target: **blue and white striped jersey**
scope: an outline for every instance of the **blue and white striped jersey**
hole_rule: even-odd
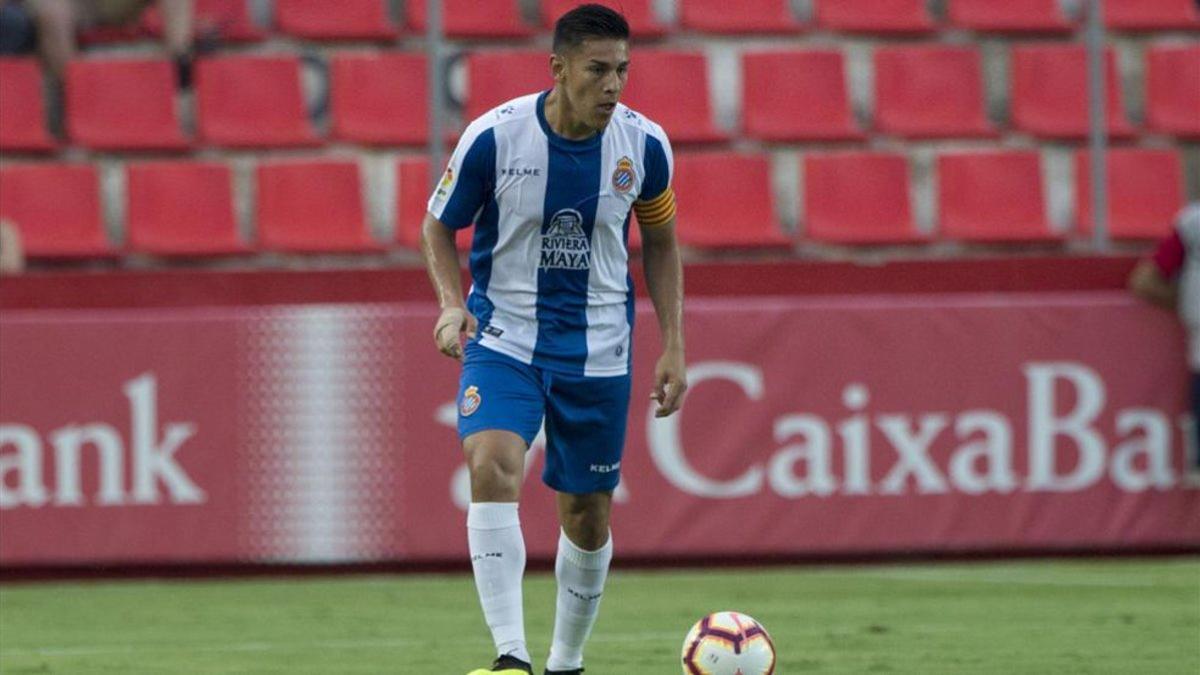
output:
[[[670,145],[662,127],[620,104],[603,132],[583,141],[568,140],[554,133],[545,119],[543,102],[549,91],[514,99],[481,116],[467,127],[429,204],[428,211],[449,228],[460,229],[475,224],[469,263],[473,281],[467,307],[478,320],[480,345],[552,372],[589,376],[615,376],[629,373],[634,297],[628,266],[627,241],[633,202],[668,202],[673,160]]]

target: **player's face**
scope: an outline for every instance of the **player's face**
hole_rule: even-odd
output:
[[[554,73],[571,108],[579,121],[596,130],[603,129],[610,120],[627,80],[629,64],[629,49],[626,40],[604,39],[592,39],[571,50],[561,59],[555,58]]]

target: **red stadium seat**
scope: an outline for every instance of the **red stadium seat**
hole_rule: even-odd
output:
[[[195,33],[200,36],[213,35],[223,41],[240,42],[251,42],[263,40],[267,34],[254,20],[250,11],[249,0],[193,0],[194,26]],[[161,13],[157,6],[151,6],[144,15],[143,26],[154,35],[161,35],[163,27]]]
[[[314,253],[379,251],[381,247],[372,240],[367,229],[364,213],[362,188],[358,165],[349,161],[307,161],[262,164],[258,168],[257,219],[260,247],[267,250]]]
[[[426,212],[431,188],[428,160],[424,157],[415,157],[398,160],[396,168],[396,242],[402,246],[415,250],[420,249],[420,232],[423,219]]]
[[[1039,154],[1033,151],[998,151],[991,152],[948,154],[939,156],[937,162],[939,179],[938,200],[942,235],[948,239],[975,241],[1047,241],[1059,239],[1051,231],[1046,219]]]
[[[742,124],[746,135],[770,141],[815,140],[845,140],[862,138],[862,133],[853,121],[847,91],[842,53],[835,50],[748,52],[742,57]]]
[[[45,105],[43,97],[43,83],[41,67],[35,58],[0,58],[0,151],[46,151],[55,148],[55,142],[47,132],[45,125]]]
[[[1147,63],[1147,127],[1153,130],[1188,138],[1200,138],[1200,46],[1191,44],[1154,46],[1148,50]]]
[[[983,78],[979,52],[974,47],[940,46],[903,46],[883,47],[875,50],[875,121],[879,131],[914,138],[989,136],[996,132],[985,116]]]
[[[99,150],[179,150],[187,147],[189,142],[182,133],[176,109],[176,77],[173,65],[165,60],[119,59],[73,60],[68,66],[66,74],[66,125],[70,138],[80,145]]]
[[[428,160],[424,156],[400,159],[397,164],[396,176],[397,180],[396,193],[397,197],[396,212],[396,240],[399,245],[419,251],[421,228],[431,191]],[[473,228],[466,228],[457,232],[456,241],[457,247],[461,252],[470,250]]]
[[[301,38],[320,40],[389,40],[395,38],[399,32],[389,16],[384,0],[341,0],[337,3],[324,0],[275,0],[276,19],[281,32]]]
[[[632,108],[663,126],[671,140],[678,143],[695,142],[712,142],[726,140],[726,135],[714,126],[709,97],[709,84],[705,56],[698,52],[675,52],[646,50],[637,53],[637,70],[631,74],[622,100]]]
[[[683,244],[701,248],[736,248],[787,247],[791,241],[782,231],[774,213],[769,162],[766,156],[737,154],[726,152],[699,152],[676,154],[673,185],[678,201],[678,237]]]
[[[240,240],[234,216],[231,172],[225,164],[181,162],[143,162],[129,165],[127,169],[127,231],[130,250],[165,255],[206,255],[244,252],[249,248]]]
[[[1081,138],[1087,135],[1089,128],[1089,115],[1087,81],[1087,55],[1084,47],[1073,45],[1047,44],[1017,47],[1012,52],[1012,120],[1017,129],[1045,138]],[[1113,54],[1108,50],[1106,57],[1107,120],[1109,133],[1115,136],[1129,136],[1133,130],[1125,114]]]
[[[613,8],[621,12],[629,23],[631,32],[634,37],[651,38],[660,37],[666,34],[667,28],[654,13],[651,0],[599,0],[599,3]],[[582,3],[578,0],[541,0],[541,14],[545,27],[552,29],[559,17]]]
[[[867,152],[849,152],[823,155],[809,154],[804,159],[805,237],[820,242],[860,244],[918,242],[925,238],[915,230],[910,210],[908,160],[904,155]]]
[[[1171,150],[1151,150],[1122,148],[1109,150],[1107,157],[1109,227],[1109,236],[1118,239],[1156,239],[1168,233],[1175,216],[1185,203],[1182,162],[1178,153]],[[1078,219],[1085,232],[1091,232],[1094,226],[1091,198],[1091,169],[1089,152],[1079,151],[1075,157],[1078,213]]]
[[[469,89],[464,116],[467,121],[473,120],[498,105],[516,97],[549,89],[554,84],[550,69],[549,53],[539,51],[483,51],[471,53],[467,58]]]
[[[97,171],[93,165],[40,163],[0,167],[0,217],[11,220],[20,231],[26,255],[36,258],[70,258],[108,256],[112,253],[103,229]]]
[[[513,38],[526,37],[532,34],[532,28],[523,22],[519,13],[517,0],[443,0],[443,31],[450,38]],[[426,3],[421,1],[410,1],[405,3],[406,8],[407,24],[418,32],[425,32]]]
[[[1063,11],[1060,0],[1007,0],[1003,3],[992,0],[950,0],[948,10],[949,21],[953,25],[977,31],[992,32],[1068,32],[1075,26]]]
[[[1105,0],[1104,7],[1105,22],[1111,28],[1122,30],[1133,30],[1200,29],[1200,11],[1193,0]]]
[[[331,61],[330,104],[332,137],[341,140],[375,145],[422,144],[428,139],[427,62],[422,54],[389,52],[385,53],[344,53],[335,55]]]
[[[875,0],[868,2],[861,0],[816,0],[816,19],[820,25],[836,31],[880,33],[921,33],[934,30],[936,26],[924,0]]]
[[[317,145],[318,140],[307,115],[301,86],[299,61],[294,57],[229,56],[202,60],[197,63],[196,82],[199,138],[212,145],[234,147],[272,147]]]
[[[730,3],[726,0],[680,0],[680,25],[687,29],[706,33],[725,34],[788,34],[800,31],[803,27],[791,12],[788,0],[744,0],[738,4],[736,11],[730,11]]]

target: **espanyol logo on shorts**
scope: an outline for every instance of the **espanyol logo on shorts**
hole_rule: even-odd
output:
[[[562,209],[554,214],[542,236],[542,246],[539,267],[544,270],[555,269],[586,270],[590,269],[590,242],[583,228],[583,218],[581,213],[574,209]]]
[[[478,387],[474,385],[470,385],[464,392],[460,406],[460,414],[465,417],[473,414],[479,407],[481,403],[481,397],[478,391]]]
[[[625,156],[618,161],[617,166],[612,175],[612,184],[614,189],[620,193],[626,193],[633,187],[636,176],[632,160],[629,157]]]

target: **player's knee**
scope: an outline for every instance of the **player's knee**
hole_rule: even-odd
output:
[[[523,448],[514,447],[505,443],[488,443],[486,439],[468,439],[465,448],[471,479],[473,501],[509,501],[518,498],[524,470],[523,461]]]
[[[505,463],[492,457],[479,457],[472,460],[469,465],[473,490],[485,492],[489,494],[502,494],[507,496],[519,489],[521,478],[521,473]]]
[[[70,27],[74,21],[74,15],[71,5],[65,0],[40,0],[33,5],[35,18],[44,26],[59,27]]]

